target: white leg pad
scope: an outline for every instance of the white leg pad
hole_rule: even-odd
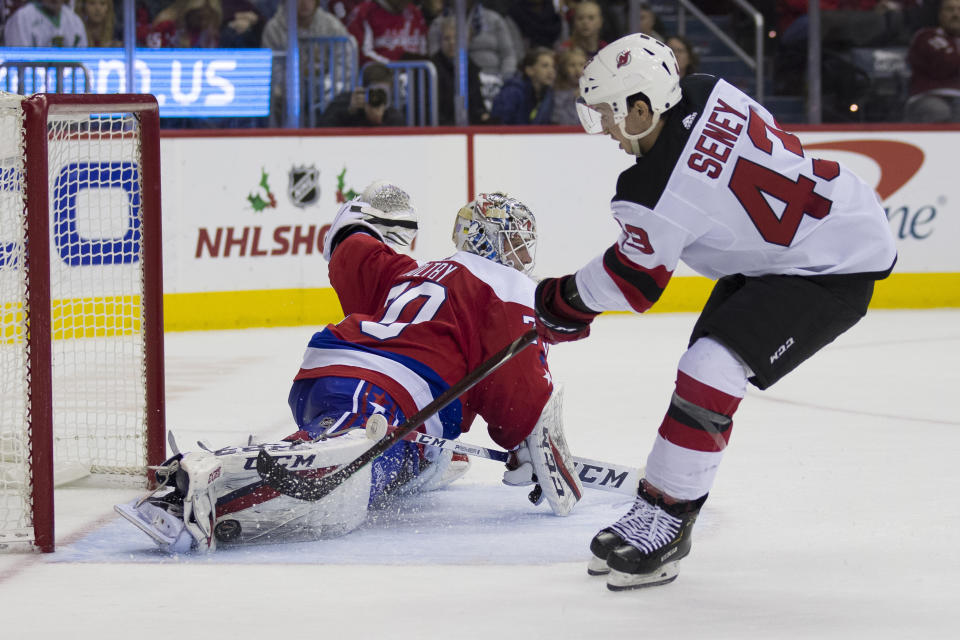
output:
[[[562,516],[568,515],[582,496],[583,488],[565,439],[562,420],[562,387],[556,386],[551,397],[545,406],[534,430],[521,446],[527,446],[531,455],[531,462],[543,495],[547,500],[555,514]]]
[[[215,551],[218,542],[262,542],[270,540],[331,537],[345,534],[361,525],[366,518],[371,482],[371,472],[367,469],[353,475],[327,497],[317,502],[309,502],[282,495],[269,494],[261,495],[264,485],[256,469],[256,458],[262,448],[293,470],[306,472],[324,469],[330,473],[361,455],[373,443],[360,431],[312,443],[273,443],[256,446],[229,447],[213,451],[188,452],[170,466],[174,473],[179,464],[180,484],[184,484],[184,473],[189,481],[178,490],[184,491],[182,519],[177,508],[171,513],[146,498],[114,507],[118,513],[145,533],[163,550],[174,554],[192,550]],[[246,496],[246,501],[235,502],[237,496]]]

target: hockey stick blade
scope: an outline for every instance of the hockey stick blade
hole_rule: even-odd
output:
[[[332,474],[318,478],[303,477],[289,471],[263,449],[259,452],[256,465],[261,478],[272,488],[281,494],[307,501],[317,501],[330,494],[347,479],[407,435],[415,430],[428,419],[452,402],[536,340],[537,334],[535,329],[530,329],[477,367],[397,428],[351,462],[345,465]]]
[[[573,456],[574,467],[583,486],[589,488],[635,496],[638,488],[639,480],[644,471],[644,467],[639,468],[575,456]],[[505,463],[510,455],[507,451],[462,442],[458,440],[450,440],[415,431],[404,437],[405,440],[426,446],[452,451],[456,453]]]

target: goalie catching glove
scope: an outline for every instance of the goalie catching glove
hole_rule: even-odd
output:
[[[338,211],[330,228],[326,235],[323,252],[324,257],[328,262],[336,245],[352,233],[364,232],[395,248],[403,248],[411,245],[418,232],[418,216],[410,201],[409,195],[398,187],[385,181],[377,181],[368,186],[360,196],[343,204]]]
[[[569,275],[559,278],[546,278],[537,285],[535,296],[536,328],[538,333],[543,340],[551,344],[582,339],[589,335],[591,322],[599,314],[587,308],[580,299],[574,276]]]
[[[532,433],[510,454],[503,477],[503,483],[512,486],[522,486],[535,485],[528,497],[533,504],[540,504],[545,498],[555,514],[561,516],[567,516],[582,496],[583,487],[574,466],[574,461],[565,442],[561,417],[562,389],[555,387],[554,391],[546,405]]]

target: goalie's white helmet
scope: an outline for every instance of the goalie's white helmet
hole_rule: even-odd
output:
[[[660,115],[678,103],[681,98],[679,69],[674,55],[669,46],[645,34],[631,34],[614,41],[600,50],[586,65],[579,81],[581,98],[577,105],[581,123],[588,134],[603,132],[599,112],[589,107],[604,103],[609,104],[612,109],[614,121],[628,138],[635,140],[646,136],[659,121]],[[643,133],[632,135],[623,130],[623,121],[628,112],[627,97],[641,92],[649,99],[654,123]]]
[[[537,234],[535,217],[528,207],[518,200],[500,192],[480,195],[459,210],[453,232],[453,240],[458,250],[465,251],[513,268],[524,273],[529,273],[534,268]]]

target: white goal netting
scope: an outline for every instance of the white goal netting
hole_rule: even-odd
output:
[[[104,113],[92,115],[49,116],[47,127],[47,176],[31,175],[25,160],[29,140],[25,140],[20,97],[0,94],[0,543],[32,535],[32,496],[36,481],[32,468],[39,456],[53,456],[55,472],[80,467],[89,473],[146,475],[146,414],[145,339],[143,330],[142,175],[138,119],[131,113]],[[37,403],[36,372],[31,371],[31,351],[40,339],[49,345],[53,442],[52,452],[37,448],[31,400]],[[26,216],[27,181],[45,180],[49,199],[48,256],[44,257]],[[39,284],[39,268],[49,267],[49,332],[37,322],[31,327],[30,290]]]

